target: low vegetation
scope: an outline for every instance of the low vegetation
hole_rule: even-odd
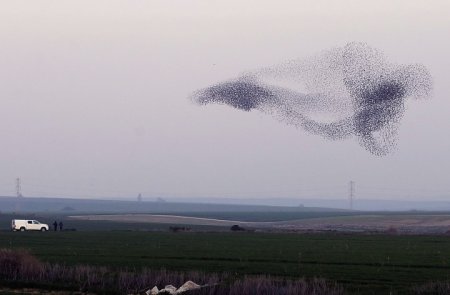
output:
[[[445,295],[450,294],[450,281],[445,281],[441,282],[430,282],[413,288],[412,291],[415,295]]]
[[[277,279],[264,276],[245,277],[234,280],[230,275],[197,272],[193,271],[181,272],[162,270],[140,269],[115,269],[108,267],[91,266],[83,265],[69,266],[58,264],[42,263],[26,251],[16,251],[8,249],[0,249],[0,282],[10,287],[19,286],[28,286],[45,289],[68,290],[101,294],[145,294],[145,291],[156,285],[160,287],[170,284],[179,286],[190,279],[208,287],[190,292],[195,294],[224,295],[260,295],[264,294],[299,295],[305,294],[328,295],[338,295],[343,294],[343,289],[339,286],[321,279],[306,280],[302,279],[294,280]]]
[[[412,286],[420,286],[429,282],[447,281],[450,276],[450,236],[372,235],[327,233],[319,234],[280,234],[241,232],[213,233],[205,232],[177,232],[102,231],[92,232],[76,231],[78,232],[0,232],[0,248],[13,249],[25,249],[44,263],[75,268],[85,264],[91,267],[103,267],[116,271],[130,270],[134,273],[151,270],[156,271],[163,269],[182,273],[197,272],[212,274],[231,274],[234,282],[247,276],[256,277],[263,275],[286,280],[295,280],[299,278],[313,279],[317,277],[336,282],[344,287],[346,292],[356,294],[386,294],[395,289],[394,294],[410,294]],[[196,278],[182,277],[196,282]],[[206,283],[200,280],[196,283]]]
[[[321,284],[339,292],[343,288],[345,294],[449,294],[450,260],[450,235],[405,235],[394,226],[386,227],[385,232],[355,234],[326,231],[319,233],[307,233],[253,232],[244,226],[245,231],[232,231],[229,224],[225,227],[178,224],[132,223],[65,219],[64,215],[38,215],[36,219],[50,223],[54,220],[64,220],[65,228],[74,228],[78,231],[50,232],[10,232],[11,215],[0,214],[0,248],[17,253],[6,257],[21,256],[27,263],[15,275],[9,271],[5,259],[0,268],[8,273],[0,278],[0,286],[7,286],[12,289],[18,287],[81,290],[85,288],[100,293],[107,289],[109,293],[130,291],[137,292],[144,288],[166,284],[180,285],[184,280],[192,280],[200,284],[220,282],[219,286],[208,294],[230,294],[234,290],[240,295],[247,285],[249,290],[259,290],[257,294],[289,294],[287,290],[295,290],[311,288],[320,289]],[[68,276],[64,279],[43,279],[55,274],[53,268]],[[169,278],[165,281],[156,279],[165,275]],[[131,280],[130,289],[123,288]],[[36,278],[36,272],[42,273]],[[313,278],[325,278],[320,281]]]

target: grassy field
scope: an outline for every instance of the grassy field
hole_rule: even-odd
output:
[[[7,231],[11,230],[11,219],[36,219],[43,223],[47,223],[51,230],[53,221],[63,221],[64,227],[66,229],[73,229],[79,231],[156,231],[168,231],[170,227],[177,226],[186,226],[186,224],[166,223],[147,223],[131,222],[127,223],[123,222],[99,221],[94,222],[85,220],[79,220],[69,219],[66,214],[58,213],[49,213],[45,212],[43,213],[29,214],[25,215],[21,214],[0,214],[0,231]],[[229,226],[215,226],[193,225],[187,226],[194,231],[229,231]]]
[[[287,221],[308,219],[315,218],[340,217],[365,216],[371,216],[375,215],[389,217],[393,216],[406,217],[413,215],[429,216],[432,215],[449,215],[449,211],[402,211],[398,212],[392,211],[393,212],[381,211],[334,211],[302,211],[300,212],[181,212],[170,212],[164,213],[174,215],[205,218],[213,218],[218,219],[251,222],[266,222]]]
[[[362,213],[356,212],[318,212],[312,211],[310,212],[306,211],[304,212],[202,212],[166,213],[175,215],[192,217],[207,218],[241,221],[248,222],[267,222],[297,220],[313,218],[333,217],[348,216],[354,216]]]
[[[214,231],[214,227],[224,227],[225,229],[237,224],[252,231],[277,232],[327,232],[334,231],[352,233],[387,233],[441,235],[450,233],[450,215],[438,213],[432,214],[421,214],[417,213],[403,214],[384,214],[367,213],[350,216],[331,216],[304,217],[300,219],[279,221],[264,221],[266,222],[217,219],[212,215],[208,218],[201,217],[201,215],[193,216],[162,215],[146,214],[112,214],[80,215],[71,217],[68,221],[84,221],[93,224],[97,222],[110,222],[119,225],[135,223],[135,229],[144,223],[146,227],[166,224],[184,224],[189,227],[194,226],[210,226]]]
[[[219,233],[181,233],[107,231],[89,232],[22,232],[0,232],[0,248],[27,249],[43,261],[62,263],[71,265],[82,264],[137,268],[146,267],[158,269],[163,268],[174,270],[200,270],[210,272],[226,272],[238,275],[251,274],[266,274],[285,277],[321,277],[342,283],[349,291],[360,294],[388,294],[390,290],[394,290],[393,294],[407,294],[412,285],[439,280],[448,280],[450,276],[450,237],[440,236],[398,236],[374,235],[316,234]]]

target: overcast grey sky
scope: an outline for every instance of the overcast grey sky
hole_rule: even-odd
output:
[[[114,198],[135,198],[139,192],[147,199],[158,197],[290,197],[337,198],[346,195],[350,178],[357,182],[357,194],[359,198],[450,199],[450,94],[449,71],[450,1],[110,1],[60,1],[0,1],[0,195],[14,195],[16,177],[22,178],[23,195]],[[365,42],[383,51],[391,61],[402,63],[423,63],[434,77],[434,96],[428,100],[409,100],[399,131],[398,146],[394,152],[384,157],[374,156],[359,146],[356,139],[331,141],[282,124],[271,117],[255,111],[248,113],[220,105],[197,106],[187,98],[192,92],[211,84],[239,76],[242,72],[279,63],[291,59],[308,57],[322,50],[344,45],[353,41]]]

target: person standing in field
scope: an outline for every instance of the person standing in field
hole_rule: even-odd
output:
[[[54,228],[54,231],[57,231],[57,227],[58,225],[56,219],[53,224]]]
[[[60,231],[64,230],[63,229],[63,222],[61,221],[60,220],[59,225]]]

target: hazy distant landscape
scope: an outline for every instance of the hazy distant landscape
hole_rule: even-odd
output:
[[[136,201],[112,200],[84,199],[54,198],[48,198],[24,197],[20,198],[14,197],[0,197],[0,204],[2,211],[39,212],[43,212],[47,211],[58,212],[121,212],[125,213],[129,212],[133,213],[142,212],[203,212],[207,211],[214,212],[221,212],[225,211],[234,212],[248,212],[252,211],[257,212],[268,212],[272,211],[281,212],[302,212],[321,211],[333,212],[348,211],[344,209],[328,208],[305,208],[298,206],[283,206],[228,204],[216,203],[177,202],[157,201],[144,201],[140,202]]]
[[[137,212],[144,211],[161,212],[217,211],[323,211],[349,211],[349,198],[333,199],[306,199],[280,198],[266,199],[202,198],[170,198],[138,201],[121,199],[59,198],[51,197],[25,197],[19,198],[7,196],[0,196],[0,204],[3,211],[12,211],[16,210],[25,211],[73,211],[84,212],[88,211],[105,212]],[[450,211],[450,201],[440,200],[416,201],[418,200],[356,199],[353,206],[354,210],[361,211]]]
[[[113,222],[117,224],[139,224],[143,226],[147,224],[181,224],[191,226],[227,227],[236,224],[252,230],[285,232],[290,231],[330,231],[353,232],[383,232],[393,230],[403,233],[418,234],[447,234],[450,230],[450,216],[449,211],[445,211],[445,207],[438,211],[425,210],[387,211],[376,210],[368,211],[318,207],[296,206],[243,205],[233,204],[173,202],[161,201],[135,201],[47,198],[28,198],[0,197],[0,205],[3,212],[15,212],[24,216],[29,212],[46,220],[55,216],[66,219],[69,223],[75,223],[81,221],[102,222]],[[5,228],[5,223],[0,228]]]

